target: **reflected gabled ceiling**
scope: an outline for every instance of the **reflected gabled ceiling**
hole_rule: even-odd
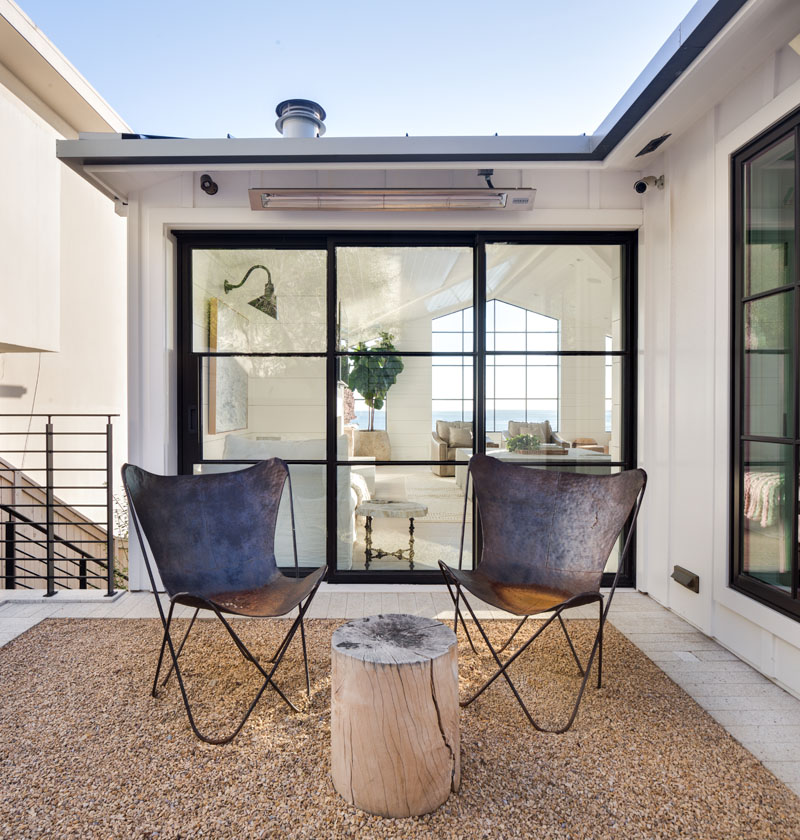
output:
[[[380,331],[387,331],[396,336],[398,349],[420,344],[411,337],[417,329],[428,329],[432,319],[472,305],[472,253],[470,249],[429,247],[407,248],[351,247],[337,250],[337,271],[341,310],[341,336],[348,346],[375,338]],[[500,299],[554,318],[594,320],[606,331],[610,331],[611,301],[618,293],[620,271],[618,246],[592,245],[560,245],[495,243],[487,246],[487,298]]]

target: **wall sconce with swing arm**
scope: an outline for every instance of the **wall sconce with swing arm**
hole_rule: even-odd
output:
[[[237,284],[233,284],[225,280],[223,286],[225,294],[244,285],[253,272],[260,269],[266,272],[267,276],[267,281],[263,295],[250,301],[249,304],[268,316],[277,320],[277,300],[271,278],[271,273],[267,267],[261,264],[252,266],[248,269],[241,282]]]

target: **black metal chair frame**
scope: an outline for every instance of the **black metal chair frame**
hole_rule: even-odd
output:
[[[148,575],[164,631],[151,693],[154,698],[159,698],[159,680],[166,650],[170,652],[171,664],[161,684],[163,690],[174,670],[178,681],[183,701],[192,731],[201,740],[212,745],[221,745],[229,743],[239,734],[267,687],[271,686],[282,700],[294,711],[299,711],[298,707],[288,699],[275,681],[274,676],[299,627],[301,639],[307,694],[310,698],[310,680],[305,632],[303,619],[321,583],[327,575],[327,568],[304,600],[300,599],[290,609],[297,608],[298,614],[269,662],[271,667],[265,668],[249,650],[222,613],[231,611],[224,610],[211,600],[195,593],[180,592],[169,595],[170,606],[166,616],[158,591],[149,555],[125,474],[126,468],[132,465],[125,464],[122,469],[123,483],[128,501],[130,514],[144,558]],[[264,677],[264,681],[247,709],[231,733],[224,737],[215,738],[201,732],[195,720],[179,663],[179,659],[201,609],[208,609],[216,615],[240,652]],[[185,634],[176,649],[170,630],[176,605],[194,606],[195,610]],[[295,576],[299,580],[299,566],[297,552],[295,519],[291,478],[287,465],[276,458],[285,468],[289,494]]]
[[[470,696],[459,704],[464,709],[477,699],[500,676],[504,677],[529,722],[537,731],[553,734],[561,734],[569,730],[575,721],[594,661],[597,656],[597,689],[602,687],[603,630],[624,562],[631,545],[636,523],[646,487],[647,478],[645,473],[643,483],[627,521],[628,531],[604,609],[604,594],[598,591],[579,594],[553,607],[523,616],[507,640],[498,649],[493,646],[464,593],[462,584],[451,574],[450,569],[444,561],[440,560],[439,565],[454,606],[454,632],[458,632],[459,618],[473,653],[478,653],[458,603],[463,600],[481,636],[497,665],[497,670]],[[554,729],[547,728],[537,723],[508,674],[508,669],[556,619],[560,625],[582,679],[572,711],[565,725]],[[599,604],[598,629],[586,665],[582,664],[562,617],[563,611],[595,602]],[[547,612],[553,612],[528,640],[504,661],[500,655],[507,649],[529,618]],[[472,463],[467,470],[458,570],[462,570],[464,539]]]

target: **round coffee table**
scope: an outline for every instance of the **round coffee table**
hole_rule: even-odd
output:
[[[368,569],[372,560],[388,556],[396,557],[401,560],[408,560],[410,570],[414,568],[414,518],[426,516],[428,512],[427,506],[421,503],[407,500],[393,500],[373,499],[362,503],[356,508],[355,513],[366,517],[365,528],[365,568]],[[393,552],[387,552],[377,548],[373,548],[372,541],[372,517],[399,518],[409,518],[409,549],[399,549]]]

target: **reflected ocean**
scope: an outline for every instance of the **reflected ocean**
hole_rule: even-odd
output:
[[[524,410],[499,410],[494,412],[490,412],[487,417],[487,426],[489,431],[507,431],[508,421],[526,421]],[[531,412],[527,418],[528,422],[541,422],[549,419],[552,428],[558,429],[558,419],[557,412],[551,411],[542,411],[535,414]],[[435,430],[437,420],[453,422],[465,419],[473,419],[469,416],[463,418],[461,412],[449,411],[451,412],[437,412],[432,415],[432,430]],[[369,411],[357,411],[354,423],[361,429],[368,428]],[[375,418],[375,428],[382,430],[386,428],[385,421],[386,417],[385,412],[377,412]]]

